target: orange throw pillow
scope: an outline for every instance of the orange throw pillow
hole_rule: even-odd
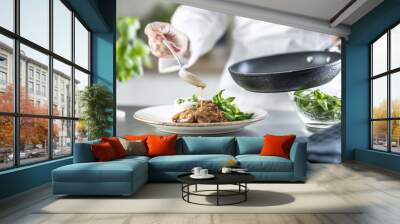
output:
[[[151,135],[149,136],[148,136],[146,141],[148,149],[148,156],[152,157],[166,155],[175,155],[176,153],[176,145],[177,135],[167,136],[163,136]]]
[[[121,143],[117,137],[103,137],[101,140],[101,142],[108,142],[112,147],[114,151],[117,158],[125,157],[126,155],[126,151]]]
[[[260,155],[265,156],[278,156],[283,157],[287,159],[290,159],[290,150],[292,145],[296,138],[296,135],[290,135],[280,136],[270,135],[268,134],[264,136],[264,144],[262,149],[260,153]]]
[[[149,135],[134,136],[136,135],[125,135],[124,138],[131,141],[140,141],[138,140],[145,142],[147,140],[148,136]]]
[[[111,144],[107,142],[103,142],[98,144],[93,144],[91,145],[91,149],[97,161],[103,162],[104,161],[108,161],[116,159],[117,157],[115,154],[115,152]]]

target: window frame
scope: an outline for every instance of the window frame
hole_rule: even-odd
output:
[[[400,72],[400,67],[395,68],[391,69],[391,56],[392,58],[391,50],[392,52],[391,43],[391,32],[395,27],[400,26],[400,21],[397,21],[380,34],[368,44],[369,50],[369,107],[369,149],[375,151],[384,152],[394,154],[400,154],[400,152],[396,152],[392,151],[392,138],[391,134],[392,128],[392,121],[400,121],[400,117],[392,117],[392,102],[391,95],[392,87],[391,82],[392,76],[399,72]],[[386,107],[387,113],[385,118],[373,118],[373,81],[379,78],[384,78],[382,77],[386,77],[387,95],[387,103]],[[373,72],[373,44],[386,34],[387,36],[387,64],[386,71],[382,73],[374,75]],[[386,121],[387,128],[386,149],[385,151],[374,148],[373,123],[377,121]]]
[[[89,81],[88,86],[92,85],[91,53],[92,45],[91,43],[92,31],[80,16],[72,8],[65,0],[59,0],[67,9],[71,11],[71,16],[70,20],[71,24],[71,59],[68,59],[54,52],[53,46],[53,23],[54,19],[53,14],[53,0],[48,0],[49,4],[49,45],[48,49],[27,39],[20,35],[20,0],[14,0],[13,3],[14,16],[13,21],[14,30],[12,31],[0,26],[0,34],[13,40],[14,47],[12,52],[13,62],[11,70],[11,75],[13,76],[14,86],[13,112],[4,112],[0,111],[0,115],[5,117],[10,116],[13,120],[13,166],[0,168],[0,172],[3,171],[45,162],[50,160],[59,159],[72,156],[74,151],[75,135],[75,130],[76,122],[80,118],[75,116],[75,108],[72,107],[70,116],[53,115],[53,64],[53,59],[57,60],[71,67],[71,90],[72,94],[71,105],[75,105],[75,69],[79,70],[87,75]],[[20,48],[21,43],[22,44],[48,56],[49,60],[48,65],[48,83],[45,94],[48,98],[47,104],[49,109],[47,115],[21,113],[20,108]],[[40,161],[31,163],[21,164],[20,157],[20,119],[25,117],[30,118],[46,118],[48,123],[47,149],[48,153],[47,157]],[[71,122],[71,153],[67,155],[57,156],[52,155],[54,151],[53,140],[53,122],[58,120],[65,120]],[[75,63],[75,18],[81,23],[88,32],[88,57],[89,67],[86,69]],[[36,79],[36,70],[33,70],[33,81],[35,87]],[[30,80],[30,73],[26,73],[27,81]],[[38,82],[41,83],[40,76]]]

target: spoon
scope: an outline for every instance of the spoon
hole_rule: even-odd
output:
[[[176,53],[172,47],[171,47],[166,39],[165,39],[162,41],[165,46],[166,46],[177,61],[179,65],[180,69],[178,73],[179,76],[185,81],[192,85],[199,87],[203,89],[206,88],[206,84],[196,75],[188,71],[183,67],[183,63],[181,62],[180,58]]]

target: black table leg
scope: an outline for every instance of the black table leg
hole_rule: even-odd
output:
[[[217,184],[217,206],[219,206],[219,184]]]
[[[195,192],[197,192],[198,191],[197,184],[195,184]]]
[[[247,201],[247,191],[248,193],[247,185],[247,181],[245,184],[245,193],[244,197],[245,195],[245,200],[243,201]]]

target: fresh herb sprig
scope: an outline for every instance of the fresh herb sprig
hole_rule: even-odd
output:
[[[212,102],[217,105],[220,110],[224,113],[224,115],[228,120],[233,121],[238,121],[242,120],[251,119],[254,115],[254,113],[247,113],[240,111],[240,109],[234,104],[235,97],[231,97],[225,98],[222,95],[222,94],[224,90],[221,90],[212,98]]]
[[[332,96],[321,91],[321,90],[317,89],[312,91],[306,90],[302,90],[294,92],[295,97],[295,101],[300,110],[304,112],[308,116],[314,119],[322,121],[340,121],[341,117],[341,99],[336,96]]]

